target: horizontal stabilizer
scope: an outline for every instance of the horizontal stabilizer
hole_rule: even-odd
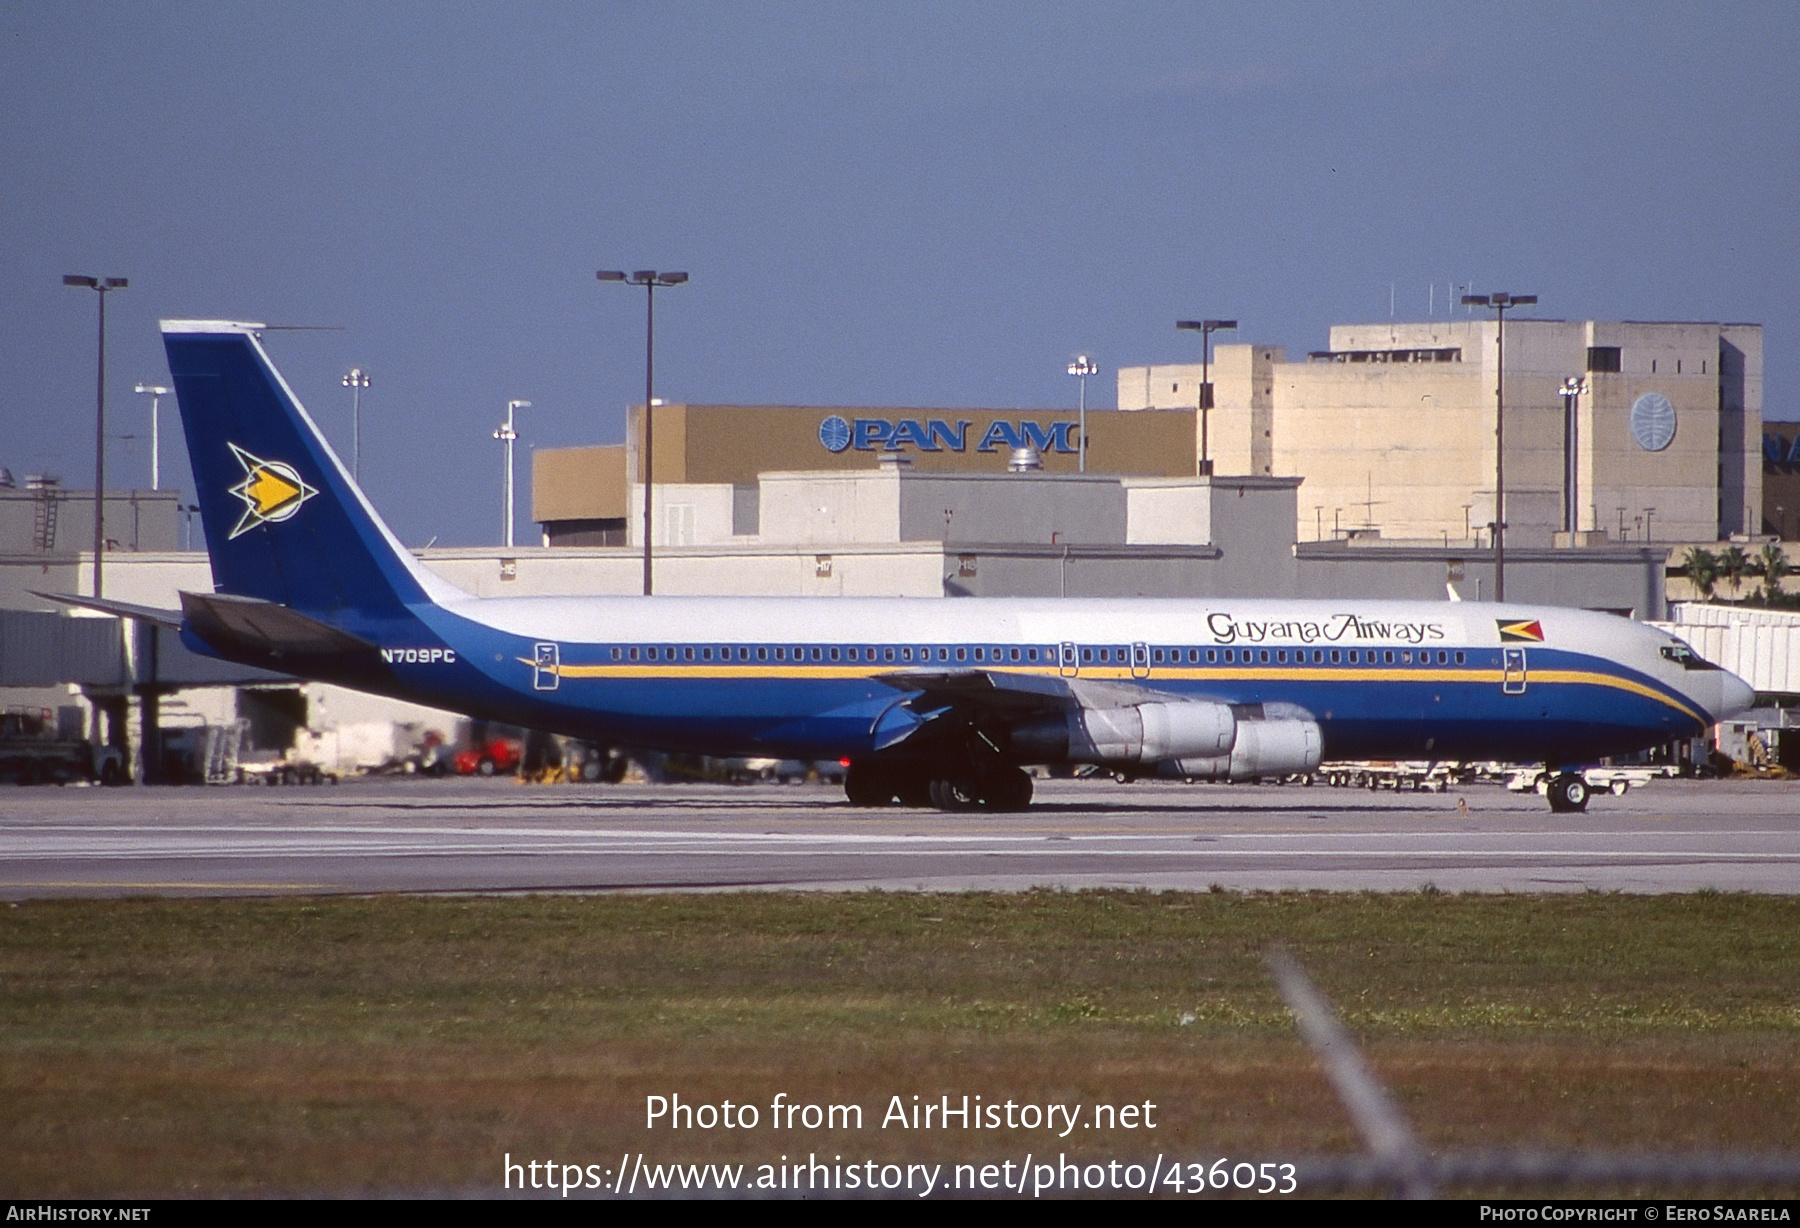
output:
[[[181,593],[182,607],[190,626],[202,639],[218,648],[247,649],[272,656],[296,656],[319,657],[371,654],[378,648],[371,642],[286,607],[258,599],[222,594]]]
[[[61,604],[150,623],[179,630],[183,621],[182,611],[164,609],[108,599],[34,592],[34,596]]]

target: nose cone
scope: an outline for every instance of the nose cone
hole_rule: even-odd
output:
[[[1721,670],[1721,691],[1719,707],[1715,715],[1715,720],[1724,720],[1750,709],[1754,703],[1754,690],[1744,679],[1729,671]]]

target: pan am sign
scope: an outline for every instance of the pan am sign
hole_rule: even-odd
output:
[[[910,445],[922,452],[967,452],[971,421],[858,418],[851,422],[837,414],[822,419],[818,432],[821,445],[835,454],[850,449],[862,451],[901,451]],[[974,450],[981,452],[1007,451],[1030,446],[1041,452],[1077,453],[1077,445],[1073,437],[1078,424],[1072,421],[1043,424],[1033,421],[1011,422],[999,419],[990,423]]]

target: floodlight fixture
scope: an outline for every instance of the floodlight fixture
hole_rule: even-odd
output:
[[[1213,388],[1210,382],[1210,360],[1209,341],[1213,331],[1237,331],[1238,321],[1234,319],[1203,319],[1199,320],[1177,320],[1177,330],[1197,331],[1202,335],[1203,354],[1203,373],[1197,396],[1197,407],[1201,415],[1201,439],[1200,456],[1197,469],[1201,475],[1210,475],[1212,466],[1209,453],[1208,426],[1208,413],[1214,406]]]
[[[654,395],[654,292],[656,288],[681,285],[689,281],[689,273],[681,271],[636,270],[628,274],[621,270],[601,270],[596,273],[597,281],[624,282],[646,288],[646,363],[644,409],[644,437],[640,460],[640,479],[644,489],[643,522],[643,594],[649,597],[653,590],[653,495],[652,478],[653,442],[653,409],[658,403]]]
[[[1504,481],[1504,330],[1505,312],[1510,309],[1538,304],[1538,297],[1534,294],[1522,295],[1499,292],[1490,294],[1467,294],[1462,297],[1463,305],[1489,307],[1495,311],[1497,328],[1496,367],[1496,478],[1495,507],[1492,534],[1495,563],[1495,602],[1504,601],[1505,486]]]
[[[99,294],[97,359],[97,400],[94,509],[93,597],[103,596],[104,512],[105,478],[105,339],[106,295],[110,292],[128,288],[128,279],[64,274],[63,283],[66,287],[90,288]]]

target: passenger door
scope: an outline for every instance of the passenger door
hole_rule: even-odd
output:
[[[1527,661],[1525,649],[1520,647],[1508,647],[1502,649],[1503,659],[1503,674],[1502,689],[1504,694],[1513,695],[1521,695],[1526,692],[1527,682]]]

